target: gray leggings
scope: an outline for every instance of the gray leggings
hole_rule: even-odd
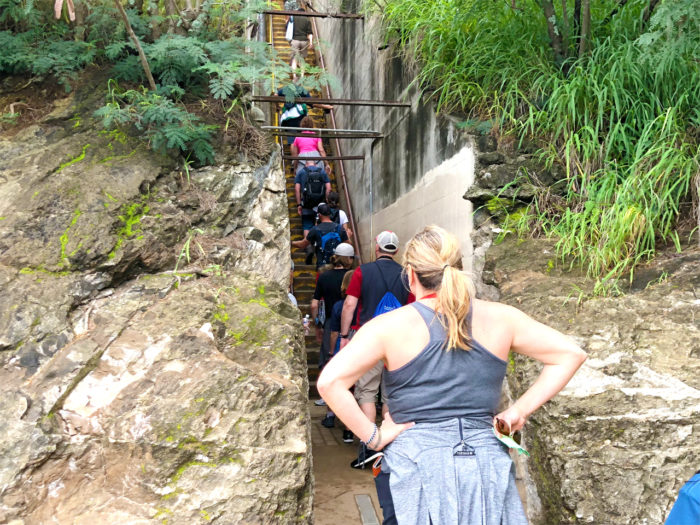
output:
[[[385,450],[382,470],[390,472],[390,487],[398,524],[481,525],[529,525],[515,485],[514,467],[506,447],[499,442],[493,434],[488,419],[457,418],[439,422],[419,423],[402,433]]]

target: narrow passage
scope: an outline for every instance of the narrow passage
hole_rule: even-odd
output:
[[[351,461],[357,457],[358,439],[351,444],[344,443],[342,437],[342,426],[338,420],[334,428],[325,428],[320,424],[326,413],[326,407],[313,404],[319,398],[315,385],[318,374],[319,346],[311,326],[311,335],[306,337],[306,344],[310,391],[309,398],[312,427],[311,431],[315,482],[314,505],[315,524],[319,525],[352,524],[372,525],[381,523],[381,510],[377,500],[371,469],[359,470],[350,468]],[[303,316],[311,316],[310,305],[316,282],[316,266],[305,264],[305,252],[300,249],[292,249],[292,258],[294,266],[293,279],[293,291]],[[303,239],[301,218],[297,211],[294,183],[294,170],[291,161],[284,161],[291,235],[292,241]],[[285,38],[285,16],[268,14],[268,27],[272,26],[272,44],[283,59],[289,61],[291,54],[290,44]],[[321,108],[309,107],[309,114],[313,119],[315,128],[330,128],[330,120]],[[330,160],[330,175],[332,191],[340,193],[337,176],[340,160]],[[328,156],[338,155],[331,140],[324,140],[324,148]],[[311,65],[318,65],[315,45],[310,51],[306,60]],[[284,137],[279,137],[285,156],[291,156],[291,150]],[[274,0],[272,9],[281,10],[285,7],[282,0]],[[311,92],[311,97],[322,97],[320,92]],[[322,24],[324,19],[318,19],[317,23]]]

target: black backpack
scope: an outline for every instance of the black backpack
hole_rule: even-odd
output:
[[[301,194],[304,208],[308,209],[312,209],[325,200],[326,192],[326,185],[325,180],[327,176],[323,169],[314,165],[306,165],[301,172],[303,183]]]
[[[333,208],[329,206],[330,212],[331,212],[330,217],[331,221],[332,221],[339,224],[340,222],[340,210],[337,208]]]

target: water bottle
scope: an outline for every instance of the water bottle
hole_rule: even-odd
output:
[[[303,324],[305,335],[308,336],[310,332],[310,315],[306,314],[303,320]]]

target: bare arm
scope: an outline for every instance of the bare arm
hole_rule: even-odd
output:
[[[308,240],[308,232],[304,238],[305,239],[293,241],[291,243],[294,247],[303,249],[310,245],[311,243],[312,242]]]
[[[347,335],[351,326],[354,313],[359,300],[359,298],[351,295],[347,295],[343,304],[343,308],[341,314],[341,334]],[[347,345],[348,339],[341,339],[341,349]]]
[[[339,332],[333,331],[331,331],[330,336],[330,343],[329,354],[332,358],[335,354],[335,350],[337,343],[338,338],[339,336]]]
[[[385,356],[383,334],[391,334],[391,329],[385,320],[378,318],[369,322],[360,329],[342,351],[326,364],[317,382],[319,392],[328,405],[353,433],[365,442],[373,435],[374,425],[361,410],[349,388],[366,372]],[[381,441],[377,435],[368,445],[375,450],[380,450],[404,430],[410,427],[414,423],[396,424],[387,416],[381,427]]]
[[[292,144],[290,149],[291,151],[291,156],[298,156],[299,152],[299,148],[296,144],[296,139]],[[293,162],[293,168],[295,172],[296,172],[297,167],[299,161],[295,160]],[[299,202],[298,198],[297,201]]]
[[[536,321],[517,309],[504,306],[505,320],[512,333],[511,350],[542,362],[544,366],[539,376],[523,395],[512,404],[508,409],[496,416],[504,420],[510,427],[511,431],[520,430],[529,416],[563,389],[587,357],[586,353],[569,337],[550,327]]]
[[[326,157],[327,155],[323,146],[322,141],[319,140],[317,148],[321,157]],[[325,168],[327,173],[330,173],[330,165],[328,161],[324,161]],[[329,190],[327,189],[327,191],[331,191]]]
[[[311,317],[313,321],[315,329],[316,338],[319,343],[322,341],[322,328],[316,324],[316,320],[318,316],[319,304],[319,300],[315,299],[312,299],[310,307],[311,313]]]
[[[301,240],[292,241],[291,243],[294,247],[302,249],[306,248],[307,246],[311,244],[308,240],[308,239],[305,238]]]
[[[301,184],[299,183],[295,183],[295,197],[297,205],[297,211],[300,216],[301,216]]]

